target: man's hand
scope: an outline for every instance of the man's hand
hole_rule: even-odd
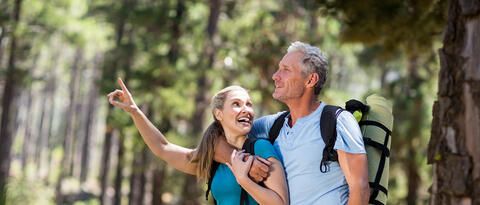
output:
[[[267,160],[257,156],[254,156],[254,159],[249,172],[249,177],[254,181],[257,183],[264,181],[269,176],[269,172],[271,164],[272,163]]]

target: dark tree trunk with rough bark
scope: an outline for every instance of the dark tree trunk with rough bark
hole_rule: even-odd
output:
[[[439,51],[441,66],[439,77],[438,99],[434,104],[431,137],[428,152],[428,161],[433,164],[433,183],[431,189],[430,205],[438,205],[469,204],[480,205],[480,199],[480,89],[480,0],[450,0],[449,14],[443,42],[443,48]]]

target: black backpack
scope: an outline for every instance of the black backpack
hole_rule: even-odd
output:
[[[338,157],[337,153],[334,149],[335,142],[337,137],[336,126],[338,117],[340,113],[346,110],[353,114],[355,111],[359,111],[365,116],[369,113],[370,107],[357,100],[351,100],[346,103],[345,109],[338,106],[326,105],[323,109],[320,119],[321,128],[320,132],[325,145],[322,158],[320,165],[320,170],[323,174],[330,170],[329,164],[332,162],[338,161]],[[387,203],[377,199],[377,195],[381,192],[386,196],[388,195],[388,191],[386,187],[380,184],[386,161],[388,161],[390,153],[389,146],[388,148],[391,132],[386,126],[379,122],[362,118],[359,123],[360,128],[364,128],[367,126],[374,126],[384,131],[383,141],[380,143],[370,138],[370,136],[363,136],[364,144],[367,147],[371,147],[382,156],[380,156],[380,161],[378,162],[376,172],[369,172],[369,179],[373,179],[369,183],[372,192],[369,201],[370,204],[382,204]],[[269,141],[273,144],[278,136],[285,121],[285,117],[289,115],[289,111],[284,111],[274,122],[269,132]]]
[[[252,155],[256,155],[255,154],[254,146],[258,138],[248,136],[243,145],[242,149],[244,149],[246,153],[248,153]],[[210,192],[213,179],[213,178],[220,163],[213,161],[210,171],[210,176],[207,181],[207,189],[205,197],[208,202],[208,196]],[[248,205],[248,194],[241,186],[241,195],[239,204],[242,205]],[[216,204],[217,204],[216,200],[212,197],[215,205]],[[260,184],[263,185],[263,183]]]

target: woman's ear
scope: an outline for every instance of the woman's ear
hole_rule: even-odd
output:
[[[221,121],[223,120],[223,112],[219,109],[215,108],[214,113],[214,117],[215,115],[216,120]]]
[[[311,88],[315,87],[315,86],[319,80],[319,76],[318,73],[314,73],[316,72],[309,74],[309,78],[306,84],[307,87],[311,87]]]

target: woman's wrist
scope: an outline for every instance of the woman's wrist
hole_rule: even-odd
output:
[[[141,110],[136,106],[133,106],[133,105],[129,108],[128,112],[132,117],[135,116],[139,116],[137,115],[141,114]]]
[[[237,181],[239,184],[239,185],[243,186],[247,184],[248,182],[249,184],[250,178],[249,179],[248,175],[244,175],[246,176],[239,176],[237,177]]]

